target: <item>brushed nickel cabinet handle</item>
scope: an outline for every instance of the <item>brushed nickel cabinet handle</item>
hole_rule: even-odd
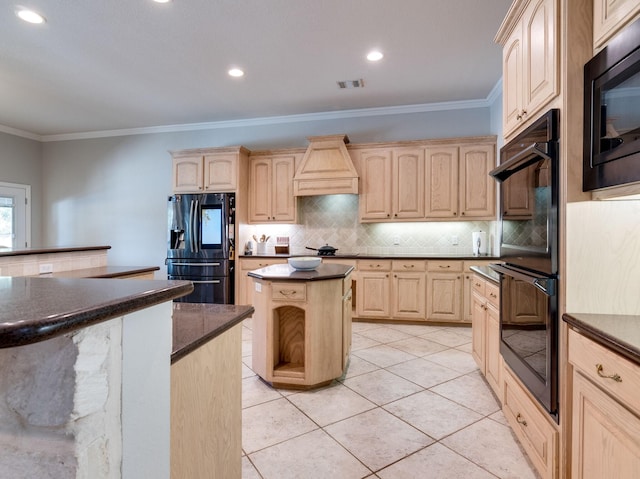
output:
[[[527,422],[526,421],[519,412],[516,417],[516,421],[526,427],[527,426]]]
[[[603,365],[598,363],[597,365],[596,363],[596,371],[598,375],[599,376],[606,379],[611,379],[615,381],[616,382],[622,382],[622,380],[621,376],[615,373],[611,375],[607,375],[603,373],[603,369],[604,369]]]

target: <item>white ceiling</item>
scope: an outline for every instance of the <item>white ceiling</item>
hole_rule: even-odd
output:
[[[168,4],[158,4],[148,0],[0,0],[0,124],[3,131],[22,132],[45,138],[54,135],[297,115],[348,110],[475,100],[485,100],[501,76],[501,49],[492,41],[512,0],[174,0]],[[47,18],[45,25],[31,25],[19,20],[13,12],[18,4],[35,8]],[[340,90],[336,81],[364,79],[365,88]],[[366,61],[365,54],[375,46],[383,51],[386,57],[377,64]],[[232,65],[245,68],[246,76],[235,80],[225,73]]]

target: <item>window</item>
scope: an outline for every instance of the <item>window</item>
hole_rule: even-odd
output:
[[[0,182],[0,249],[9,248],[22,248],[30,246],[30,186]]]

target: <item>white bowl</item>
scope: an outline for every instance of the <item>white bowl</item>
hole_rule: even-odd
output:
[[[297,270],[313,270],[317,268],[322,262],[322,258],[315,256],[309,256],[307,257],[294,257],[288,258],[288,262],[290,266]]]

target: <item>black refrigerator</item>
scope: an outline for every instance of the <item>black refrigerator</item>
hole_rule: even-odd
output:
[[[168,246],[166,263],[169,280],[191,280],[195,286],[193,292],[174,301],[180,302],[234,304],[234,262],[233,258],[234,244],[235,193],[216,193],[214,194],[176,194],[168,198]]]

